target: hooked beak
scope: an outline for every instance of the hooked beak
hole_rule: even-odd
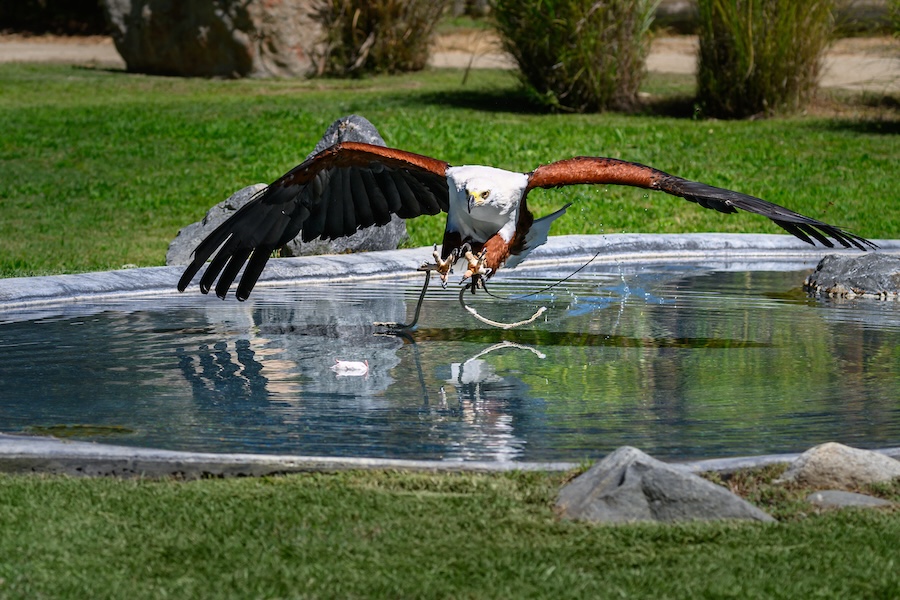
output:
[[[477,203],[476,197],[472,194],[468,194],[467,197],[467,207],[468,213],[472,214],[471,213],[472,209]]]

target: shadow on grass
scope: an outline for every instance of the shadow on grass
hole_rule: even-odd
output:
[[[825,96],[822,102],[835,113],[829,121],[827,127],[832,130],[841,131],[848,131],[865,134],[886,135],[895,135],[900,134],[900,94],[894,94],[866,92],[832,92]]]
[[[425,92],[416,96],[418,102],[429,104],[492,113],[507,113],[540,115],[552,112],[549,108],[541,104],[529,94],[524,88],[516,89],[505,88],[495,92],[479,89],[463,89],[434,92]]]
[[[653,96],[644,100],[641,105],[635,112],[642,116],[677,118],[678,119],[695,119],[699,117],[699,110],[696,96],[682,94],[677,95]]]
[[[426,92],[415,96],[415,101],[426,104],[491,113],[508,113],[534,115],[544,115],[556,112],[553,108],[543,104],[525,89],[511,90],[507,88],[496,92],[466,89],[436,92]],[[659,96],[643,100],[631,111],[607,111],[616,114],[627,114],[691,119],[696,117],[696,99],[688,94],[674,96]]]
[[[891,135],[896,135],[900,134],[900,119],[887,120],[875,119],[835,119],[830,123],[829,128],[835,130],[843,130],[866,134]]]

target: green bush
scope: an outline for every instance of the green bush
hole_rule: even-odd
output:
[[[900,0],[890,0],[889,7],[889,11],[892,31],[894,36],[900,38]]]
[[[313,16],[321,25],[325,33],[321,47],[312,57],[317,75],[341,76],[358,75],[365,73],[395,73],[421,70],[426,64],[429,54],[429,46],[435,26],[443,13],[445,0],[322,0],[314,6]]]
[[[795,112],[803,109],[809,102],[817,87],[824,52],[832,37],[834,0],[699,0],[699,33],[700,47],[698,77],[698,100],[705,115],[723,118],[743,118]]]
[[[544,103],[562,111],[592,112],[610,109],[631,109],[637,104],[639,89],[645,75],[645,60],[649,50],[649,30],[658,0],[492,0],[492,14],[504,48],[517,61],[524,84]]]

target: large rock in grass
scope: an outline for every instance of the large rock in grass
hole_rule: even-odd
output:
[[[112,38],[129,71],[152,74],[211,77],[226,77],[303,76],[311,70],[309,52],[320,36],[318,25],[309,17],[314,0],[190,0],[102,0]]]
[[[304,243],[300,242],[302,233],[280,250],[283,256],[293,256],[327,254],[396,249],[401,241],[407,237],[405,221],[394,215],[389,223],[383,226],[375,226],[359,230],[350,236],[333,240],[314,240]],[[202,220],[182,228],[169,246],[165,260],[168,265],[186,265],[191,262],[194,249],[205,237],[266,186],[262,184],[255,184],[240,190],[224,201],[210,208]],[[308,158],[338,142],[349,141],[385,146],[385,142],[375,127],[364,118],[354,114],[337,120],[331,124]]]
[[[778,482],[792,482],[816,489],[826,489],[851,490],[865,484],[886,482],[900,477],[900,461],[880,453],[851,447],[837,443],[829,442],[812,448],[799,456],[779,479]]]
[[[860,296],[878,298],[897,298],[900,293],[900,257],[877,252],[854,255],[827,255],[821,259],[814,272],[804,281],[804,287],[809,291],[828,295],[834,297],[851,298]]]
[[[724,488],[674,466],[661,462],[634,448],[625,446],[616,450],[563,488],[558,495],[556,506],[563,518],[614,523],[637,521],[661,521],[666,522],[690,520],[745,519],[760,521],[775,521],[772,517]]]

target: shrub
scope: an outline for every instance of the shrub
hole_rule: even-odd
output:
[[[394,73],[421,70],[426,64],[429,54],[429,46],[435,26],[443,12],[445,0],[322,0],[314,6],[313,17],[321,24],[325,37],[320,48],[312,57],[317,75],[345,76],[367,73]]]
[[[658,0],[492,0],[492,14],[504,48],[517,61],[523,82],[543,103],[564,111],[589,112],[611,109],[630,109],[637,104],[639,88],[646,74],[645,62],[649,49],[649,29]]]
[[[808,104],[817,87],[824,51],[832,37],[834,0],[699,0],[699,29],[700,49],[698,75],[698,100],[705,115],[727,118],[742,118],[796,112]]]
[[[890,0],[889,7],[889,13],[891,24],[891,26],[894,37],[900,38],[900,0]]]

